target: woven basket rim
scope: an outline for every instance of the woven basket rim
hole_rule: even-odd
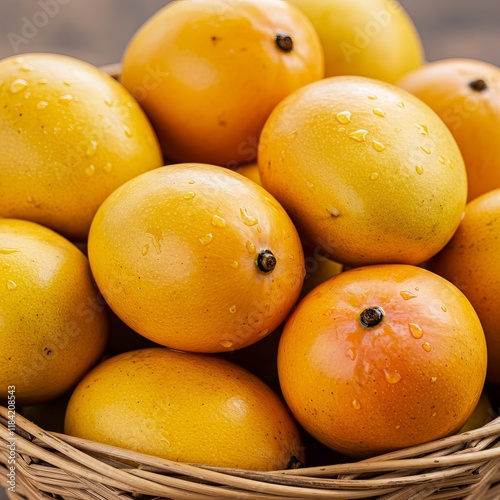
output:
[[[386,498],[392,500],[414,498],[499,498],[500,487],[493,487],[500,479],[500,417],[477,429],[357,462],[266,472],[214,467],[172,461],[112,446],[44,430],[17,413],[16,418],[16,444],[21,482],[36,484],[41,495],[43,491],[64,494],[64,498],[97,498],[85,495],[85,491],[108,492],[103,498],[116,498],[116,494],[140,494],[158,498],[236,498],[240,499],[297,498],[305,499],[314,498]],[[7,408],[0,406],[0,439],[4,445],[0,454],[0,464],[6,467],[7,457],[5,452],[9,437]],[[14,498],[52,498],[46,496],[34,496],[33,491],[28,491],[27,496]],[[0,481],[5,481],[5,473]]]

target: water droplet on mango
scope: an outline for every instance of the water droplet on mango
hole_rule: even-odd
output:
[[[416,123],[415,126],[417,128],[421,135],[427,136],[428,134],[428,129],[426,125]]]
[[[27,81],[23,79],[15,79],[10,85],[9,89],[11,93],[16,94],[22,91],[27,89],[28,85]]]
[[[223,218],[217,215],[214,215],[212,218],[211,222],[213,226],[220,228],[224,228],[226,225],[226,220]]]
[[[330,215],[334,217],[338,217],[340,214],[340,210],[335,207],[329,207],[328,206],[327,211]]]
[[[25,63],[21,65],[19,69],[24,72],[31,72],[34,68],[33,66],[27,63]]]
[[[349,134],[349,137],[359,142],[364,142],[368,133],[368,131],[363,129],[359,129]]]
[[[336,312],[336,310],[335,306],[330,306],[325,313],[325,317],[326,316],[334,317]]]
[[[200,238],[199,239],[200,243],[205,246],[211,243],[213,239],[213,234],[211,233],[207,233],[207,234]]]
[[[377,116],[381,117],[385,117],[386,115],[384,111],[382,109],[378,108],[374,108],[373,111],[373,113]]]
[[[236,305],[232,305],[229,309],[229,311],[232,315],[233,314],[237,312],[237,308]]]
[[[88,165],[85,169],[85,173],[88,177],[92,177],[95,173],[95,166],[93,165]]]
[[[431,345],[427,342],[423,343],[425,344],[422,344],[423,349],[427,352],[430,352],[432,349]]]
[[[348,111],[343,111],[338,113],[337,112],[336,117],[337,121],[342,124],[347,124],[351,122],[351,113]]]
[[[414,167],[416,168],[415,169],[417,173],[417,174],[422,175],[424,172],[424,168],[418,165]]]
[[[44,109],[50,104],[46,101],[39,101],[37,105],[37,109]]]
[[[361,405],[358,400],[354,399],[352,402],[352,406],[355,410],[359,410],[361,407]]]
[[[401,297],[405,300],[409,300],[417,297],[418,296],[412,293],[413,292],[405,291],[401,291],[400,293]]]
[[[218,343],[220,343],[220,345],[226,348],[230,348],[233,344],[233,342],[229,340],[222,340]]]
[[[382,143],[378,141],[374,140],[373,139],[372,144],[373,148],[378,152],[381,152],[385,150],[386,148],[386,146]]]
[[[398,383],[401,379],[402,377],[400,373],[396,371],[391,371],[384,369],[384,374],[385,378],[388,383],[393,384]]]
[[[409,326],[408,324],[411,333],[414,338],[419,339],[423,337],[423,329],[416,323],[409,323]]]
[[[187,200],[191,199],[195,197],[195,193],[191,191],[188,192],[182,197]]]
[[[18,286],[17,283],[12,280],[7,280],[7,288],[9,291],[13,291],[17,289]]]
[[[85,150],[85,156],[89,158],[94,156],[97,150],[97,147],[98,145],[96,141],[91,140],[89,143],[89,144]]]
[[[248,213],[246,208],[240,208],[240,215],[245,225],[250,226],[252,226],[258,224],[258,222],[257,218],[249,214]]]
[[[252,241],[247,240],[246,245],[245,245],[248,252],[252,254],[255,253],[256,249],[255,245],[251,242]]]

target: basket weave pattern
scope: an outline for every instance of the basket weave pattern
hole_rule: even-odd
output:
[[[346,499],[377,498],[389,500],[446,499],[491,500],[500,498],[500,417],[478,429],[439,440],[358,462],[271,472],[263,472],[218,468],[179,463],[56,433],[47,432],[18,414],[16,418],[16,492],[9,494],[11,499],[37,500],[51,498],[78,499],[193,499],[228,499],[249,500],[278,499]],[[7,409],[0,406],[0,483],[6,488],[9,433],[7,426]]]

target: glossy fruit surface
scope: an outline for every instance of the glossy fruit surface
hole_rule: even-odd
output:
[[[464,159],[467,171],[469,188],[468,195],[469,201],[484,193],[500,187],[500,143],[497,132],[500,127],[500,68],[482,61],[469,59],[447,59],[429,63],[411,72],[399,81],[398,85],[415,95],[430,106],[444,121],[457,141]]]
[[[294,90],[324,76],[323,52],[317,34],[305,15],[292,5],[280,0],[193,0],[171,2],[156,14],[136,33],[126,50],[123,60],[122,82],[137,98],[151,119],[160,139],[165,156],[176,162],[198,162],[229,166],[255,160],[258,136],[266,118],[280,100]]]
[[[246,370],[228,361],[207,355],[176,352],[163,348],[153,348],[134,351],[113,357],[99,365],[82,380],[71,397],[65,418],[65,433],[177,461],[258,470],[285,469],[295,458],[302,461],[304,457],[298,428],[283,403],[273,391],[259,379]]]
[[[482,392],[486,370],[486,343],[480,322],[471,304],[455,286],[437,275],[417,267],[397,264],[362,267],[341,273],[320,285],[301,301],[285,325],[278,351],[278,373],[285,400],[300,424],[319,441],[341,453],[354,456],[369,456],[434,440],[458,431],[473,412]]]
[[[438,252],[449,240],[458,226],[466,203],[467,182],[465,168],[458,146],[446,126],[430,108],[412,95],[392,85],[361,77],[332,77],[306,86],[284,99],[274,110],[264,127],[259,146],[259,169],[263,186],[277,198],[290,215],[303,239],[304,244],[311,248],[322,247],[332,260],[351,266],[381,263],[419,264]]]
[[[474,199],[467,205],[464,218],[455,234],[446,247],[430,261],[428,265],[429,269],[450,281],[462,290],[474,307],[481,321],[485,332],[488,348],[488,380],[495,383],[500,383],[500,310],[496,305],[500,292],[500,263],[498,257],[500,253],[500,189],[496,189]]]
[[[15,386],[16,403],[26,405],[40,403],[57,397],[74,386],[83,375],[98,361],[105,347],[107,335],[107,321],[104,306],[94,285],[87,259],[77,248],[63,237],[48,229],[32,222],[10,219],[0,219],[0,361],[2,368],[0,372],[0,397],[5,398],[8,386]]]
[[[393,83],[404,74],[420,66],[424,60],[423,46],[419,35],[411,19],[399,2],[392,0],[287,0],[299,8],[306,14],[318,33],[325,53],[325,76],[354,75],[365,76]]]
[[[178,349],[199,352],[213,352],[233,350],[253,343],[274,330],[283,322],[298,298],[304,275],[304,257],[299,237],[289,217],[276,200],[260,186],[241,175],[221,167],[197,164],[178,164],[160,168],[137,177],[114,192],[101,206],[93,222],[88,243],[89,258],[96,281],[104,297],[116,314],[134,330],[157,343]]]
[[[51,228],[73,240],[85,240],[93,217],[99,205],[117,187],[134,176],[161,165],[162,159],[157,139],[146,116],[132,96],[117,82],[108,75],[88,63],[67,56],[41,53],[10,57],[0,61],[0,132],[2,139],[2,153],[0,157],[0,216],[31,220]]]

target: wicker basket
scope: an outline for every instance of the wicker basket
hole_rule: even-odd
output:
[[[8,424],[8,409],[0,405],[0,485],[7,489],[10,452],[8,445],[15,442],[15,492],[6,491],[10,500],[32,500],[57,498],[98,500],[131,499],[236,499],[240,500],[291,499],[371,499],[402,500],[433,499],[474,499],[487,500],[500,499],[500,417],[478,429],[439,440],[362,461],[271,472],[262,472],[219,468],[175,462],[53,432],[47,432],[17,413],[15,419],[16,429],[14,434]],[[101,68],[115,78],[119,77],[120,65],[116,64]]]
[[[387,500],[446,499],[500,499],[500,417],[480,428],[472,431],[358,462],[271,472],[261,472],[190,465],[162,459],[56,433],[48,433],[17,413],[15,442],[16,458],[16,493],[9,492],[9,498],[33,500],[52,498],[77,499],[160,499],[231,499],[250,500],[279,499],[343,499],[382,498]],[[7,486],[8,443],[13,439],[7,426],[7,409],[0,406],[0,485]]]

